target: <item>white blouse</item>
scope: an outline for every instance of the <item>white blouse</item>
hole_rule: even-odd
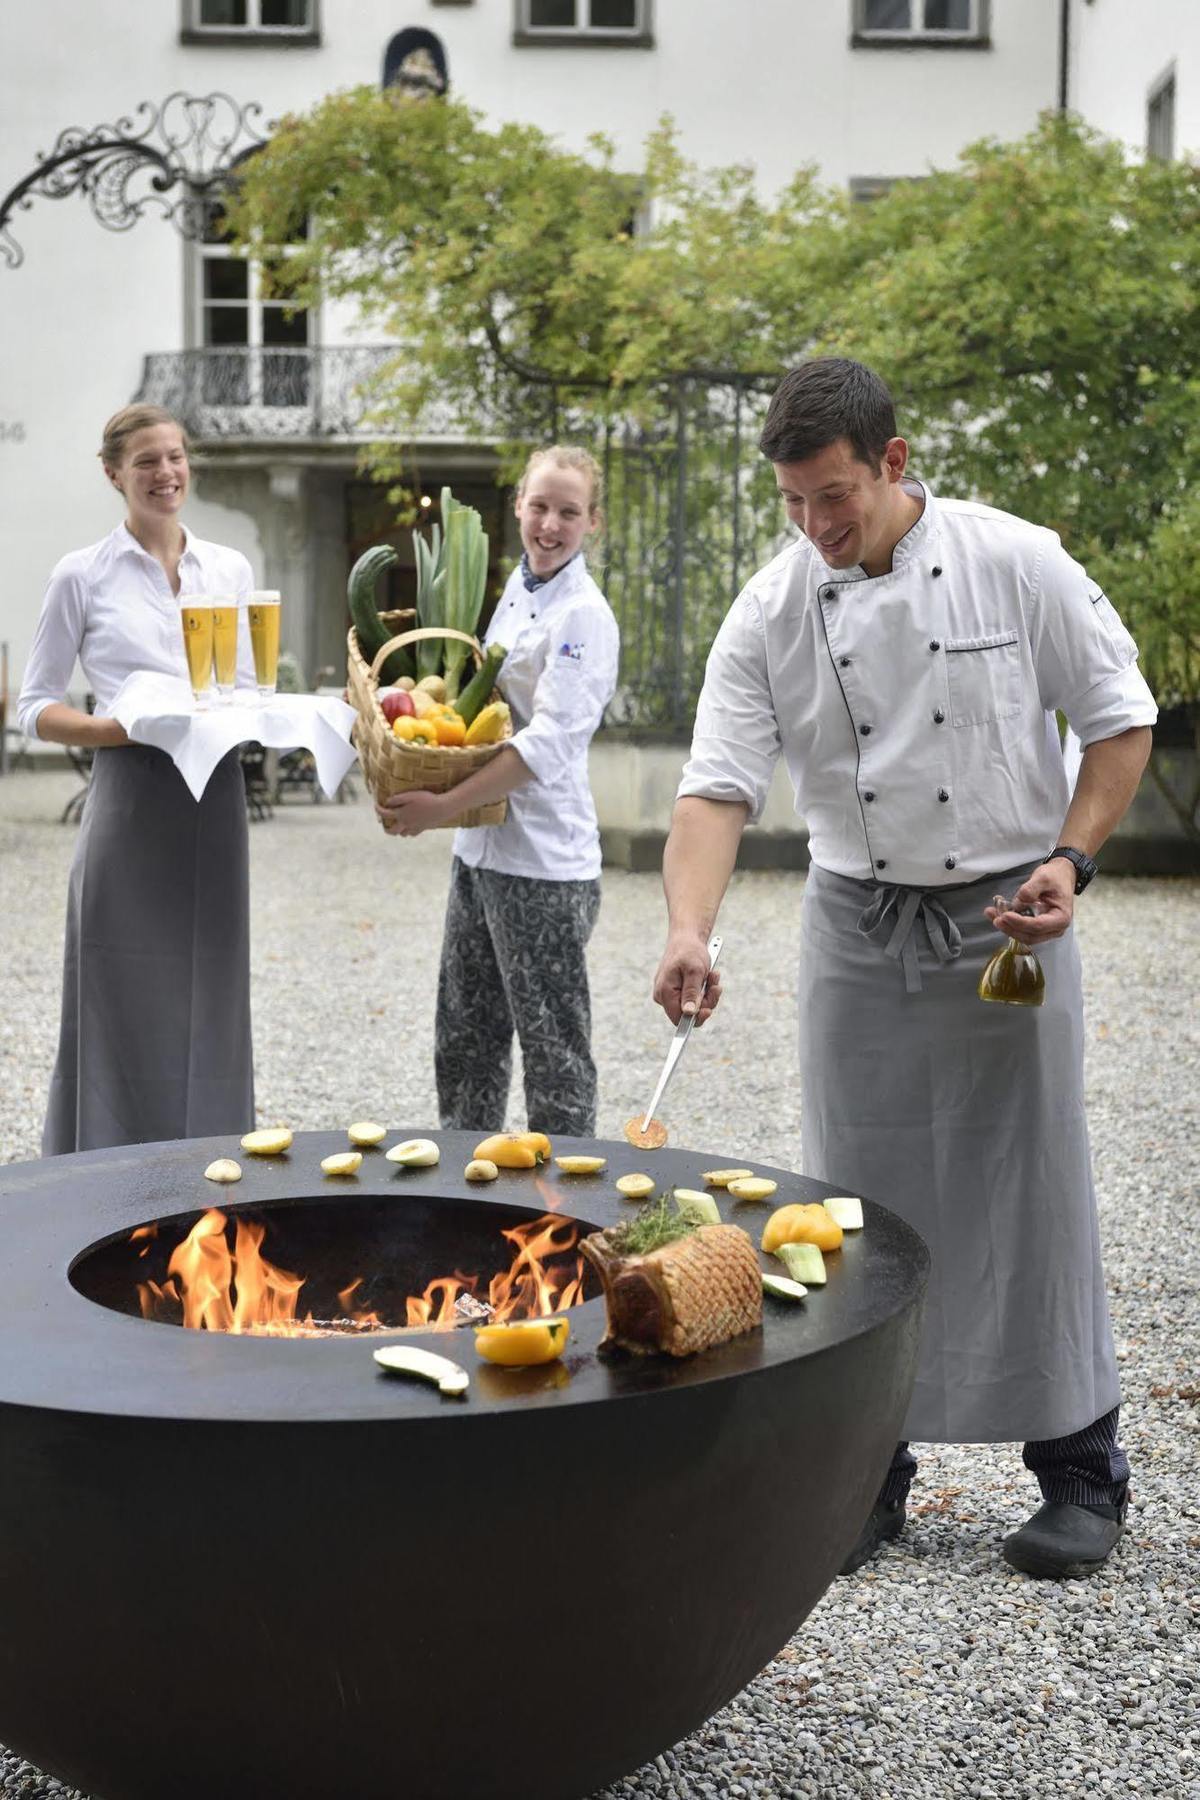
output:
[[[678,794],[742,801],[759,816],[777,757],[784,757],[815,863],[845,877],[927,887],[963,883],[1035,860],[1055,845],[1070,794],[1054,712],[1061,710],[1084,745],[1154,721],[1158,710],[1137,665],[1137,647],[1100,588],[1066,552],[1055,533],[972,501],[938,501],[927,487],[911,483],[925,510],[895,549],[892,570],[881,576],[829,568],[806,538],[793,543],[751,579],[726,617],[710,652],[693,742]]]
[[[514,736],[510,741],[535,779],[509,794],[506,820],[500,825],[458,830],[453,853],[469,866],[515,875],[554,880],[588,880],[600,876],[601,858],[597,817],[588,777],[588,745],[616,688],[620,630],[607,602],[578,555],[544,585],[527,591],[519,568],[511,575],[485,635],[484,644],[502,643],[508,648],[496,687],[513,712]]]
[[[100,542],[62,557],[50,576],[18,699],[18,721],[29,737],[37,738],[37,720],[47,704],[64,702],[77,659],[100,716],[106,716],[122,684],[133,672],[147,670],[188,678],[179,612],[185,594],[228,593],[243,598],[254,587],[250,564],[239,551],[196,538],[184,528],[185,546],[179,565],[181,592],[174,596],[162,565],[121,524]],[[239,616],[238,686],[255,686],[254,667],[245,610]]]

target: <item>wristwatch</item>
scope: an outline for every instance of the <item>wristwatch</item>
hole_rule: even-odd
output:
[[[1085,853],[1076,848],[1068,846],[1057,846],[1043,859],[1044,863],[1057,858],[1064,858],[1071,862],[1076,872],[1075,895],[1082,893],[1097,873],[1097,863]]]

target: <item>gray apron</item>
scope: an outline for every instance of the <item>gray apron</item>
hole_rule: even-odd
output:
[[[902,1438],[930,1442],[1028,1441],[1054,1438],[1081,1430],[1119,1403],[1119,1388],[1102,1265],[1084,1111],[1081,968],[1073,932],[1039,950],[1046,986],[1045,1005],[1036,1009],[980,1002],[975,989],[986,960],[1004,942],[981,913],[995,891],[1012,892],[1028,868],[953,889],[912,890],[852,880],[813,866],[805,888],[799,989],[804,1172],[870,1198],[900,1214],[926,1240],[932,1259],[919,1370]]]
[[[244,785],[237,753],[219,763],[200,801],[195,801],[169,758],[157,749],[131,745],[98,750],[69,880],[60,1041],[43,1138],[43,1154],[50,1155],[127,1143],[242,1132],[255,1124],[249,996],[248,849]]]

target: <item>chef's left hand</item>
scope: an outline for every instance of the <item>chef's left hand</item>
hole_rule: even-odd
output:
[[[1070,861],[1060,857],[1039,866],[1018,889],[1008,910],[999,910],[992,906],[984,908],[985,914],[1000,933],[1033,947],[1064,935],[1071,927],[1075,896],[1075,869]],[[1035,916],[1029,916],[1017,910],[1024,907],[1035,907]]]
[[[377,816],[387,834],[405,837],[414,837],[431,828],[435,828],[452,815],[445,795],[422,790],[394,794],[376,807]]]

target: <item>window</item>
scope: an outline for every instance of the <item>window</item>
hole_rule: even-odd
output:
[[[1176,81],[1175,72],[1173,68],[1151,91],[1147,105],[1147,152],[1152,157],[1169,161],[1175,157],[1175,115]]]
[[[853,44],[860,47],[949,46],[986,46],[989,21],[989,0],[854,0]]]
[[[547,44],[558,45],[580,43],[651,45],[651,0],[516,0],[516,26],[514,41],[518,44]]]
[[[259,265],[231,253],[222,213],[217,212],[198,254],[198,340],[204,351],[202,383],[204,403],[209,406],[292,408],[309,405],[310,359],[306,354],[310,341],[308,311],[287,309],[282,302],[262,298]]]
[[[268,39],[276,42],[310,44],[319,42],[318,0],[184,0],[184,18],[181,36],[183,42],[230,43]]]

